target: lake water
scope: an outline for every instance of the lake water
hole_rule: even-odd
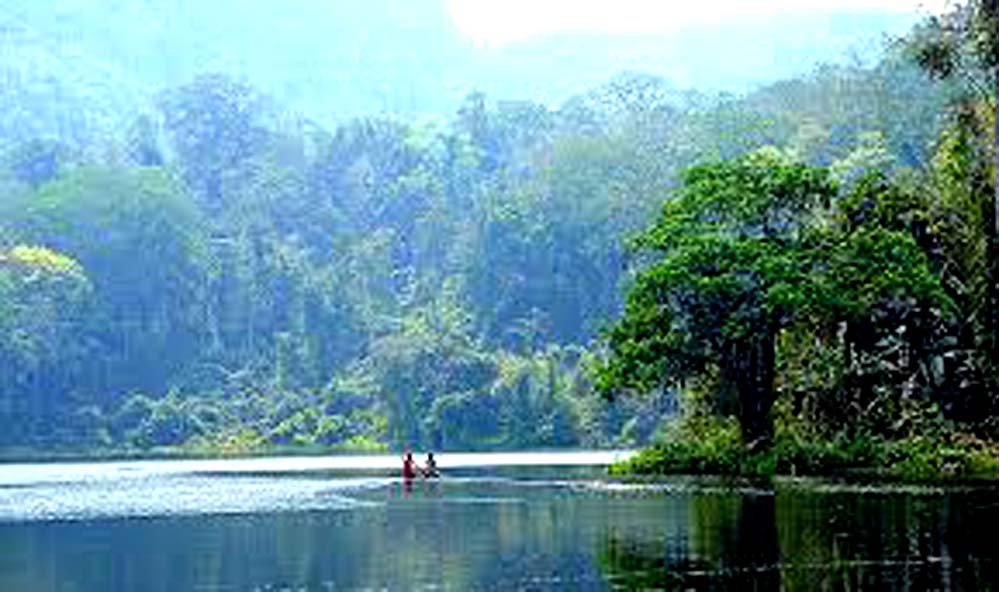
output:
[[[780,481],[775,488],[755,488],[681,477],[646,485],[613,483],[604,477],[604,467],[617,453],[441,454],[442,480],[404,485],[396,477],[396,456],[63,464],[0,465],[0,587],[1,591],[178,590],[220,591],[391,590],[708,589],[865,590],[990,590],[999,584],[999,490],[992,488],[874,488],[815,481]]]

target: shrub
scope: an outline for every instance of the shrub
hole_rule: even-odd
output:
[[[696,415],[685,417],[668,425],[662,441],[640,452],[630,459],[611,467],[612,474],[670,474],[677,473],[694,474],[749,475],[772,474],[771,463],[759,453],[751,453],[743,445],[738,425],[734,418],[724,418]]]
[[[994,477],[999,469],[999,457],[995,448],[987,443],[971,436],[960,434],[942,438],[932,438],[924,436],[915,436],[889,443],[886,448],[885,468],[892,476],[909,481],[918,481],[938,479],[958,479],[990,476]]]
[[[826,439],[800,437],[786,431],[778,431],[773,447],[762,451],[752,451],[743,445],[735,419],[687,416],[669,424],[661,441],[628,460],[611,466],[611,473],[617,475],[709,474],[726,476],[821,475],[860,471],[878,474],[886,478],[912,482],[994,477],[999,473],[999,448],[972,436],[943,431],[891,440],[864,433],[849,435],[844,432]]]

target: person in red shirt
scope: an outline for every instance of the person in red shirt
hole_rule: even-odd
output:
[[[410,481],[416,477],[417,471],[417,467],[410,451],[406,451],[403,456],[402,475],[403,480]]]

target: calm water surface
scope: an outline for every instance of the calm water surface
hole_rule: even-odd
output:
[[[991,590],[999,584],[999,488],[873,488],[814,481],[782,481],[774,488],[757,489],[683,478],[647,485],[614,484],[603,477],[604,467],[616,453],[441,455],[445,479],[405,486],[395,478],[396,457],[302,458],[73,464],[0,465],[0,591],[175,590],[516,590],[581,589]]]

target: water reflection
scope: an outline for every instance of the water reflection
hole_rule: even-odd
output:
[[[243,513],[144,515],[127,508],[116,515],[111,508],[88,519],[19,521],[0,525],[0,591],[112,590],[411,590],[688,589],[699,590],[991,590],[998,578],[994,535],[999,532],[999,497],[994,489],[941,492],[840,490],[823,485],[784,485],[773,491],[725,488],[690,480],[673,480],[655,487],[614,486],[583,470],[502,468],[451,473],[441,481],[415,480],[410,487],[397,480],[329,476],[225,476],[122,480],[109,504],[130,496],[174,495],[183,481],[184,503],[226,507],[225,495],[242,490],[261,503],[251,504],[235,499]],[[47,482],[34,485],[43,496],[74,496],[86,490],[89,505],[108,492],[108,483],[58,485]],[[327,503],[332,491],[350,503]],[[271,494],[288,488],[298,494]]]
[[[599,558],[613,587],[626,589],[674,588],[678,589],[722,587],[737,583],[744,589],[777,590],[780,582],[780,556],[774,495],[749,494],[740,496],[719,495],[689,498],[689,526],[679,532],[666,533],[664,542],[636,539],[624,533],[613,534],[605,540]]]
[[[999,500],[994,489],[917,495],[890,491],[860,492],[851,490],[836,493],[797,486],[780,488],[771,496],[751,495],[690,498],[688,526],[656,537],[640,536],[617,529],[602,541],[597,558],[612,587],[623,589],[662,589],[837,590],[993,590],[999,581],[999,551],[995,537],[999,530]]]

